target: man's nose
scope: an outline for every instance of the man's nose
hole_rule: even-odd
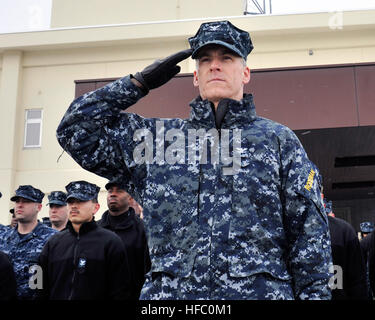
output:
[[[78,202],[76,201],[74,201],[70,203],[70,207],[73,208],[77,208],[77,206]]]
[[[221,68],[221,64],[219,59],[217,58],[213,58],[211,61],[210,67],[211,71],[213,71],[220,70]]]
[[[119,191],[117,190],[113,190],[110,194],[111,197],[117,197],[119,195]]]

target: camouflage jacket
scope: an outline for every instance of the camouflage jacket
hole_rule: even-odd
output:
[[[3,233],[7,232],[10,228],[11,227],[0,224],[0,240],[1,238]]]
[[[2,235],[0,241],[0,250],[7,254],[12,263],[15,274],[17,285],[17,297],[22,300],[27,299],[33,299],[36,295],[36,290],[30,289],[29,282],[30,278],[34,276],[36,271],[34,272],[30,267],[38,264],[38,258],[44,245],[50,236],[54,234],[57,231],[48,227],[40,222],[38,222],[37,226],[33,229],[34,230],[20,239],[18,232],[18,226],[14,229],[9,228],[7,232]]]
[[[329,231],[314,169],[298,139],[292,131],[283,125],[257,116],[251,95],[245,95],[241,101],[225,99],[229,106],[219,133],[221,141],[215,146],[221,156],[224,152],[225,138],[229,143],[233,166],[237,160],[239,169],[232,174],[225,173],[230,157],[218,162],[215,153],[207,152],[207,158],[199,157],[193,161],[194,148],[200,139],[187,139],[201,129],[207,132],[215,127],[215,119],[210,102],[199,97],[191,103],[190,119],[147,119],[135,114],[120,112],[138,101],[143,95],[127,76],[76,99],[70,106],[58,128],[57,137],[60,144],[82,167],[108,179],[120,176],[128,182],[128,190],[143,206],[152,264],[152,268],[142,290],[142,299],[330,299],[329,285],[331,258]],[[139,161],[142,147],[145,162]],[[240,158],[235,157],[235,151],[240,151]],[[151,148],[152,156],[146,153]],[[239,137],[235,130],[242,132]]]

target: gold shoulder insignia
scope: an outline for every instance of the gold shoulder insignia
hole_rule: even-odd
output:
[[[307,190],[310,191],[312,187],[314,179],[315,173],[315,172],[312,168],[311,170],[308,177],[306,185],[303,187]]]

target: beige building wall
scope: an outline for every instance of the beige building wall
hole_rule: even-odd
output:
[[[218,0],[169,0],[157,1],[143,0],[131,1],[117,0],[82,0],[78,1],[74,0],[54,0],[53,4],[51,20],[51,28],[78,26],[105,25],[111,24],[134,23],[165,21],[170,20],[193,19],[208,17],[219,17],[238,16],[243,14],[246,0],[216,1]]]
[[[74,80],[119,77],[138,71],[156,59],[189,47],[186,38],[195,34],[204,19],[122,24],[114,26],[81,27],[67,28],[77,22],[58,7],[62,2],[73,5],[73,1],[67,0],[54,2],[53,25],[65,27],[46,31],[8,34],[0,34],[0,118],[1,148],[0,167],[0,191],[4,194],[0,201],[0,223],[9,224],[9,208],[13,207],[9,199],[20,184],[32,184],[48,194],[54,190],[62,190],[72,180],[87,180],[102,186],[99,201],[102,207],[97,217],[106,209],[105,180],[80,168],[62,149],[55,138],[56,127],[74,97],[75,87]],[[250,32],[255,46],[253,53],[248,58],[249,67],[257,69],[280,67],[369,62],[375,62],[375,11],[344,12],[337,16],[333,13],[327,13],[281,16],[241,16],[242,8],[238,17],[229,18],[235,25]],[[33,149],[23,149],[25,114],[25,109],[43,108],[42,147]],[[183,73],[194,72],[194,61],[189,59],[181,63]],[[113,22],[120,23],[118,10],[112,10]],[[82,20],[86,26],[95,22],[83,14]],[[100,23],[108,24],[112,19],[109,12]],[[48,208],[44,205],[40,217],[48,216]],[[211,11],[207,9],[202,15],[211,16]],[[170,1],[182,5],[186,1]],[[102,2],[92,1],[92,7]],[[183,16],[190,17],[193,11]],[[47,204],[47,195],[42,203]]]

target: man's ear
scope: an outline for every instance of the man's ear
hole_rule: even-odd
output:
[[[244,73],[243,84],[246,84],[250,82],[251,75],[250,72],[250,68],[246,66],[244,69]]]
[[[200,86],[198,84],[198,77],[197,72],[195,69],[193,76],[193,85],[196,87]]]
[[[100,204],[99,203],[95,203],[95,205],[93,215],[95,215],[98,211],[100,208]]]
[[[40,203],[38,203],[37,207],[37,211],[40,212],[42,208],[42,204]]]

